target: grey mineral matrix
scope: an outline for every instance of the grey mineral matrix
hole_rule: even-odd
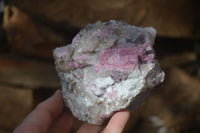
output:
[[[165,74],[161,69],[157,60],[155,60],[155,53],[152,47],[156,34],[156,30],[151,27],[144,28],[133,26],[121,21],[109,20],[111,21],[105,22],[98,21],[94,24],[89,24],[74,37],[71,44],[54,49],[53,53],[56,67],[61,82],[62,88],[63,98],[66,105],[79,120],[86,121],[91,124],[100,125],[115,112],[124,109],[135,109],[141,103],[152,88],[162,82],[164,79]]]

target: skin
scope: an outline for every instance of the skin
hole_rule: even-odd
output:
[[[70,133],[70,131],[76,119],[71,113],[71,112],[64,107],[64,103],[62,99],[61,91],[59,90],[57,91],[56,91],[54,95],[49,98],[38,105],[24,120],[14,131],[13,133]],[[103,126],[91,125],[85,122],[81,126],[77,131],[77,133],[122,133],[125,126],[130,116],[130,115],[129,111],[121,111],[114,114],[108,123],[108,124]]]

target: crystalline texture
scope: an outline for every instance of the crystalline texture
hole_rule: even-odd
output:
[[[145,98],[153,86],[154,87],[164,80],[164,74],[161,70],[158,63],[155,59],[155,55],[152,46],[154,42],[156,32],[154,28],[150,27],[144,28],[129,25],[124,22],[112,20],[104,23],[99,21],[94,24],[89,24],[75,36],[71,44],[54,49],[54,55],[56,67],[61,81],[63,96],[66,105],[71,110],[74,116],[83,121],[86,121],[91,124],[102,124],[106,118],[110,117],[116,111],[124,109],[135,109]]]

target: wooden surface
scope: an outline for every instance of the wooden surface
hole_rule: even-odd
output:
[[[60,88],[60,85],[56,70],[55,69],[53,61],[51,63],[47,63],[43,61],[33,60],[29,60],[11,57],[2,57],[4,56],[0,57],[0,84],[2,84],[10,86],[16,86],[24,88],[29,88],[33,89],[40,88],[57,89]]]
[[[32,110],[33,106],[33,99],[32,90],[29,88],[25,88],[23,89],[19,87],[8,87],[10,86],[0,84],[0,133],[11,133],[16,126],[20,124],[26,115]]]
[[[30,0],[13,0],[12,3],[24,11],[33,16],[42,16],[41,19],[43,20],[48,19],[52,20],[56,22],[69,22],[78,27],[82,27],[89,23],[93,23],[98,20],[106,21],[112,19],[123,20],[131,24],[141,26],[152,26],[156,28],[159,36],[179,37],[194,38],[200,38],[200,15],[199,0],[94,0],[84,0],[84,3],[80,0],[54,0],[50,1],[46,0],[36,0],[33,2]]]

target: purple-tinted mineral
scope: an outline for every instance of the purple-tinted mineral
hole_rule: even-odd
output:
[[[72,111],[73,115],[83,121],[86,121],[91,124],[102,124],[106,118],[110,117],[115,112],[124,109],[135,109],[145,98],[151,88],[157,85],[164,80],[164,74],[155,58],[155,54],[152,45],[153,45],[156,33],[155,29],[151,27],[143,28],[129,25],[125,22],[112,20],[104,23],[99,21],[94,24],[89,24],[76,35],[71,44],[54,49],[54,55],[56,67],[61,81],[63,96],[66,106]]]

